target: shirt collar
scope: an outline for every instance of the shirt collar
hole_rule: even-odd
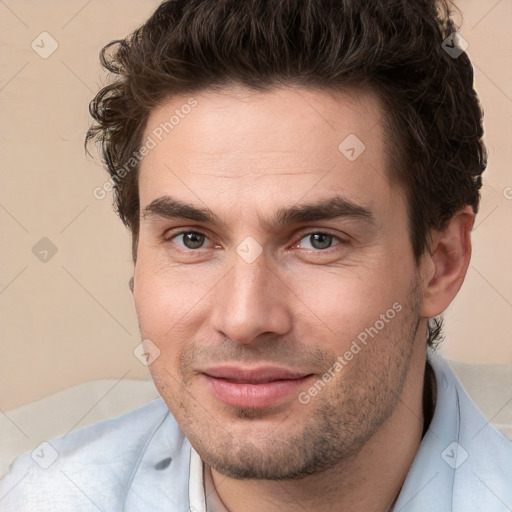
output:
[[[437,393],[434,413],[428,429],[424,436],[395,505],[392,511],[436,510],[436,503],[438,510],[446,509],[447,504],[451,504],[454,482],[454,464],[459,456],[458,452],[460,432],[460,405],[454,377],[446,362],[429,350],[428,355],[428,361],[435,373]]]
[[[194,449],[193,447],[190,447],[190,460],[189,483],[189,494],[190,512],[206,512],[205,493],[204,482],[204,464],[200,457]]]
[[[228,512],[216,491],[209,466],[206,466],[195,450],[191,447],[190,464],[189,493],[190,512]]]

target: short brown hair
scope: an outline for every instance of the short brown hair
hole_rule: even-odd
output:
[[[427,246],[430,229],[442,229],[458,210],[470,204],[477,213],[480,196],[481,175],[486,166],[486,152],[482,140],[482,112],[473,85],[473,70],[468,56],[447,51],[454,43],[455,25],[450,16],[453,5],[446,0],[171,0],[162,3],[146,23],[125,39],[111,42],[101,52],[101,64],[112,74],[113,80],[97,94],[89,106],[95,122],[86,135],[86,145],[93,140],[100,142],[104,161],[113,181],[116,210],[132,233],[135,260],[139,225],[138,165],[130,172],[120,172],[140,146],[150,111],[173,95],[240,84],[256,90],[267,90],[275,86],[289,85],[319,89],[368,88],[376,93],[386,113],[384,123],[389,133],[390,178],[401,184],[407,196],[409,212],[409,230],[412,247],[417,263]],[[435,329],[429,327],[430,342]]]

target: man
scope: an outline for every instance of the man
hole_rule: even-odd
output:
[[[109,44],[102,53],[103,65],[115,76],[90,104],[95,122],[87,137],[100,142],[115,191],[117,210],[133,236],[134,278],[131,284],[150,372],[162,398],[120,418],[94,425],[49,443],[59,455],[52,467],[41,469],[26,454],[18,459],[1,485],[0,509],[12,511],[291,511],[504,511],[512,509],[512,443],[487,423],[433,347],[441,331],[437,319],[460,290],[471,256],[470,234],[477,210],[486,154],[482,142],[481,112],[472,83],[472,69],[468,57],[456,46],[457,36],[445,2],[396,0],[363,2],[356,0],[239,1],[177,0],[163,3],[147,23],[126,39]]]

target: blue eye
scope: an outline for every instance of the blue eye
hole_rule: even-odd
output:
[[[186,249],[192,250],[201,248],[207,238],[206,236],[200,233],[192,231],[184,231],[177,233],[171,237],[171,241],[179,237],[182,237],[182,246]]]
[[[209,238],[204,234],[199,232],[188,230],[184,230],[173,234],[164,240],[167,242],[173,242],[181,249],[187,251],[195,251],[201,249],[209,248],[208,244]],[[295,246],[299,248],[309,250],[321,252],[325,252],[333,246],[340,245],[343,241],[339,238],[331,234],[320,232],[314,232],[303,236]]]
[[[323,250],[330,248],[333,244],[333,240],[339,240],[338,238],[332,235],[325,233],[317,232],[319,233],[311,233],[302,238],[300,243],[305,240],[309,239],[310,247],[304,247],[308,249]]]

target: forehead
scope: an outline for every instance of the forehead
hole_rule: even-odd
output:
[[[341,194],[356,203],[392,203],[391,197],[400,193],[388,180],[388,161],[386,153],[386,136],[383,132],[381,120],[383,113],[376,97],[367,91],[325,91],[300,88],[278,88],[263,92],[232,87],[217,92],[205,91],[192,95],[180,95],[168,100],[152,111],[145,128],[144,141],[153,140],[155,144],[140,164],[139,186],[141,210],[157,197],[167,194],[198,204],[217,204],[222,208],[245,203],[249,212],[252,205],[259,205],[254,211],[272,205],[296,204],[303,199],[316,200],[330,193]]]

